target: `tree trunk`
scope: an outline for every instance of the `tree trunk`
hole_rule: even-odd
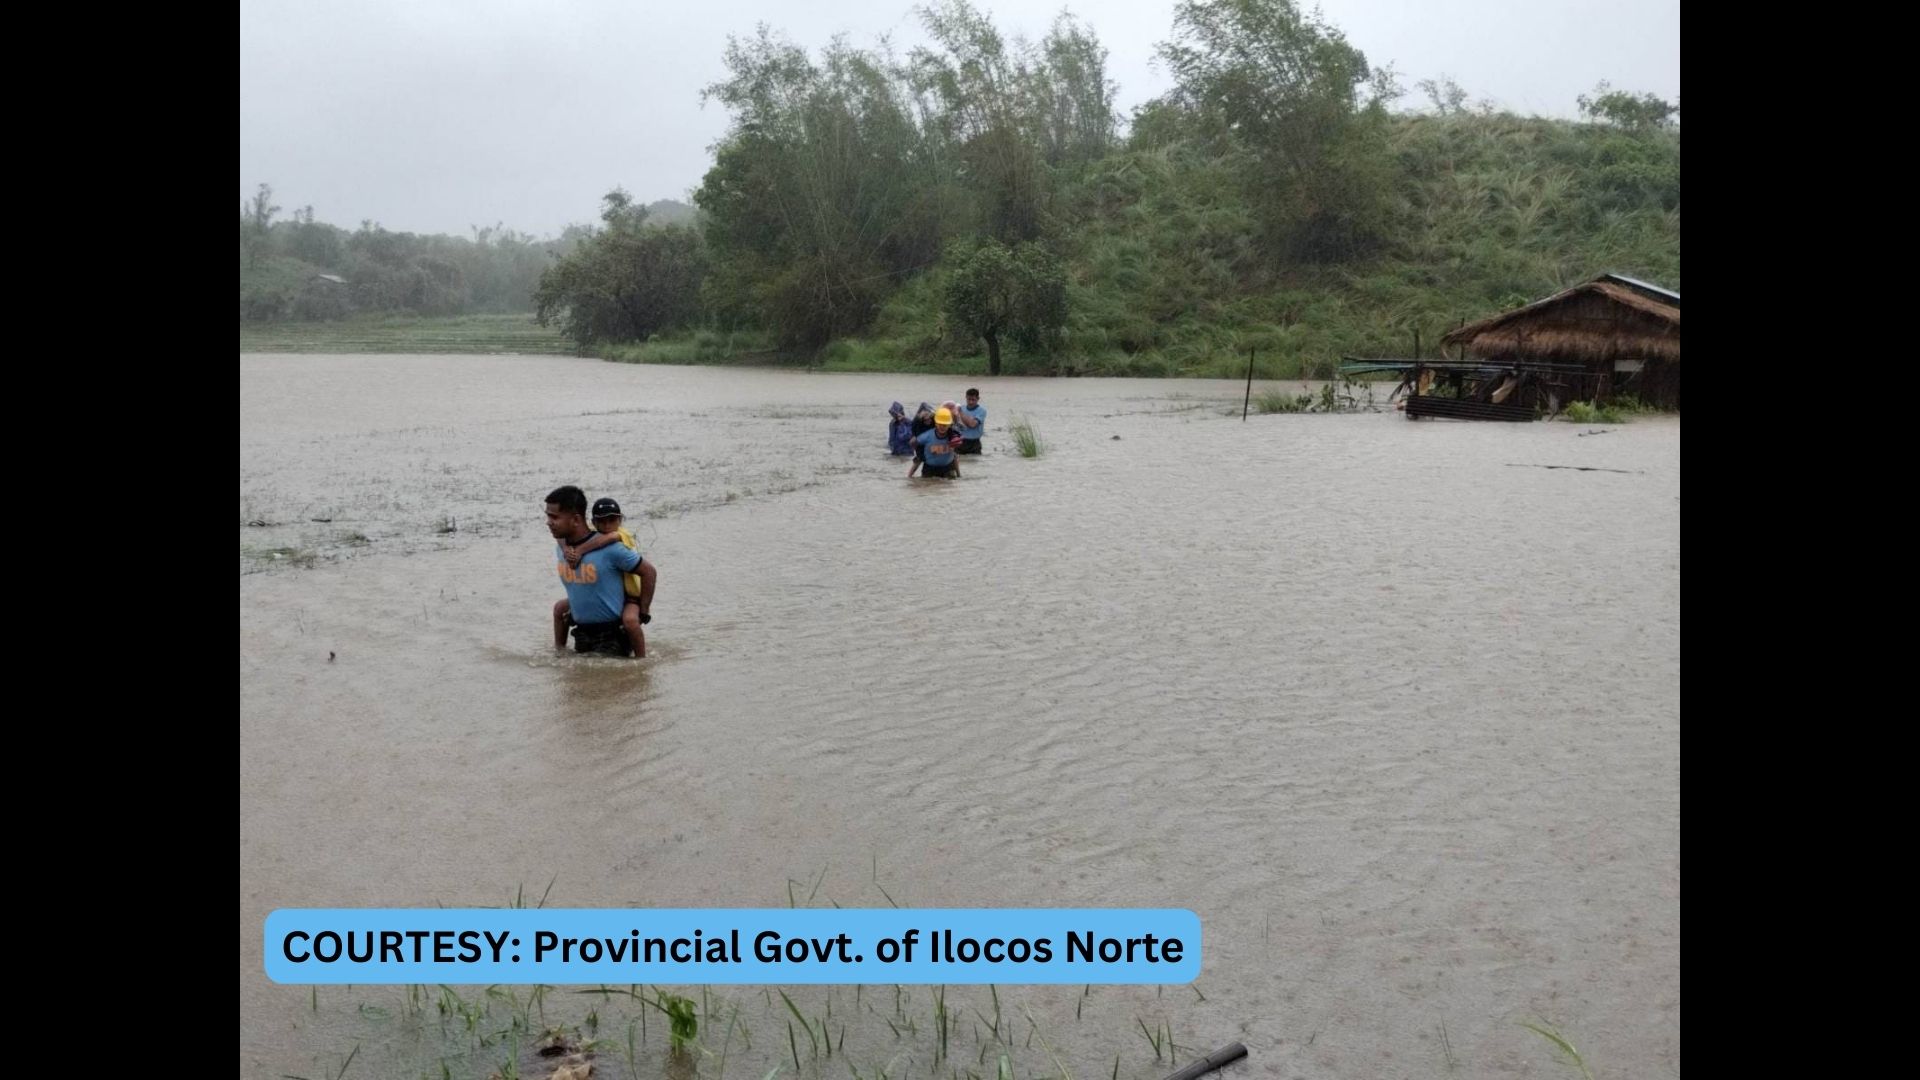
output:
[[[989,352],[989,375],[998,376],[1001,371],[1001,365],[1000,348],[997,333],[984,334]]]

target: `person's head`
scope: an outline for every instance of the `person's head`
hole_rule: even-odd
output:
[[[969,388],[965,395],[968,407],[977,407],[979,403],[980,393],[977,388]]]
[[[609,497],[603,497],[594,502],[591,513],[592,524],[596,531],[603,533],[615,532],[622,526],[623,514],[617,501]]]
[[[545,498],[545,510],[550,533],[554,538],[564,540],[578,536],[586,530],[587,499],[583,490],[576,486],[568,485],[556,489]]]
[[[896,401],[889,408],[889,415],[897,419],[904,416],[904,408],[902,404]]]
[[[953,414],[948,408],[942,407],[934,413],[934,421],[936,430],[943,433],[953,423]]]

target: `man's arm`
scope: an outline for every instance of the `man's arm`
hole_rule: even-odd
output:
[[[641,580],[641,591],[638,604],[643,623],[650,620],[650,609],[655,590],[657,578],[657,570],[652,562],[643,560],[640,564],[637,573]]]

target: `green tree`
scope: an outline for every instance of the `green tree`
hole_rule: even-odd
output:
[[[1004,336],[1025,349],[1046,352],[1056,347],[1067,319],[1066,275],[1059,259],[1041,245],[1029,242],[1010,247],[990,237],[969,245],[955,245],[946,259],[953,268],[946,292],[946,310],[954,322],[981,338],[988,347],[990,375],[1001,374],[1001,341]]]
[[[272,203],[273,193],[270,185],[262,183],[244,209],[248,239],[247,249],[249,269],[256,268],[260,259],[270,248],[273,217],[282,208]]]
[[[753,38],[730,38],[726,56],[729,76],[704,92],[729,110],[734,121],[695,197],[717,265],[717,280],[729,283],[715,313],[732,322],[758,316],[787,346],[813,348],[869,325],[891,281],[935,262],[954,190],[948,173],[919,130],[913,93],[899,67],[883,54],[863,52],[837,39],[815,62],[806,52],[762,28]]]
[[[1601,81],[1590,95],[1579,95],[1577,102],[1581,115],[1595,122],[1604,123],[1638,132],[1667,129],[1673,126],[1680,110],[1678,103],[1669,103],[1652,93],[1635,94],[1612,90],[1609,82]]]
[[[1237,158],[1248,200],[1257,208],[1274,252],[1316,262],[1356,257],[1376,247],[1389,229],[1393,178],[1385,104],[1399,93],[1390,69],[1374,69],[1339,30],[1290,0],[1184,0],[1175,8],[1175,34],[1158,52],[1177,83],[1175,94],[1191,107],[1203,135]]]
[[[285,251],[294,257],[314,265],[331,269],[339,265],[343,251],[341,231],[330,225],[316,222],[313,207],[309,205],[295,211]]]
[[[1416,84],[1418,89],[1428,97],[1438,116],[1459,116],[1467,111],[1467,91],[1449,76],[1443,75],[1436,79],[1423,80]]]
[[[603,198],[602,227],[543,273],[534,294],[536,315],[543,326],[556,322],[582,348],[598,342],[641,341],[660,331],[692,323],[699,313],[701,287],[708,261],[698,233],[686,227],[646,228],[646,207],[636,204],[625,191],[616,189]]]
[[[1026,93],[1037,124],[1036,136],[1044,157],[1051,164],[1097,160],[1111,151],[1116,143],[1117,121],[1114,105],[1118,85],[1106,77],[1108,53],[1092,29],[1065,13],[1058,17],[1040,47],[1040,62],[1033,64],[1026,78]]]
[[[925,28],[938,47],[918,49],[911,55],[914,91],[927,102],[926,117],[931,139],[957,167],[958,177],[972,195],[988,234],[1010,242],[1034,238],[1040,233],[1046,189],[1045,165],[1035,136],[1039,121],[1029,96],[1034,75],[1018,44],[1011,48],[987,16],[963,0],[946,0],[918,9]]]

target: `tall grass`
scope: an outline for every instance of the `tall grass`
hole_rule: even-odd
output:
[[[771,349],[769,339],[762,334],[740,331],[702,330],[679,334],[658,336],[647,342],[598,345],[593,351],[600,358],[618,362],[677,365],[766,364],[786,359]]]
[[[702,989],[699,1001],[654,986],[580,988],[553,1003],[562,1016],[547,1016],[547,986],[536,986],[525,998],[512,986],[492,986],[469,1000],[449,986],[403,988],[408,1026],[402,1031],[383,1030],[393,1013],[362,1001],[356,1011],[381,1037],[364,1054],[358,1041],[344,1057],[329,1051],[324,1072],[307,1072],[309,1080],[343,1080],[357,1061],[363,1075],[403,1075],[392,1063],[393,1056],[437,1052],[438,1068],[431,1074],[406,1071],[405,1075],[449,1077],[449,1060],[497,1070],[499,1077],[564,1075],[564,1068],[591,1067],[591,1076],[647,1076],[647,1012],[660,1012],[668,1021],[671,1058],[664,1073],[724,1080],[736,1033],[764,1080],[774,1080],[790,1061],[796,1080],[830,1080],[836,1073],[824,1064],[839,1056],[858,1080],[1075,1080],[1062,1049],[1072,1045],[1091,1062],[1093,1041],[1109,1040],[1114,1080],[1127,1062],[1130,1075],[1148,1076],[1205,1053],[1212,1043],[1180,1045],[1171,1024],[1209,1001],[1194,985],[1194,1005],[1168,1003],[1152,1012],[1120,1007],[1124,999],[1103,1001],[1088,985],[1077,998],[1070,1023],[1090,1025],[1068,1036],[1044,1025],[1043,999],[1004,999],[991,983],[983,1000],[974,988],[927,987],[893,986],[891,1009],[863,1000],[861,987],[821,987],[806,1011],[783,989],[770,986],[736,999]],[[1548,1042],[1561,1060],[1590,1080],[1594,1073],[1569,1038],[1544,1019],[1517,1024]],[[756,1050],[748,1030],[749,1007],[757,997],[772,1037]],[[1440,1054],[1449,1073],[1460,1065],[1445,1020],[1438,1024]],[[517,888],[507,905],[516,909],[543,909],[553,882],[539,897]],[[718,1049],[699,1041],[702,1015],[710,1032],[725,1030]],[[421,1044],[417,1040],[437,1026],[441,1045]],[[780,1055],[779,1020],[786,1019],[785,1055]],[[799,1033],[806,1033],[810,1055],[799,1055]],[[892,1033],[891,1044],[870,1020],[877,1019]],[[311,1030],[333,1032],[337,1025],[316,1023]],[[789,881],[790,902],[798,908],[798,892]],[[819,897],[820,878],[806,904]],[[1065,1003],[1053,999],[1057,1016]],[[317,989],[309,992],[318,1012]],[[585,1009],[582,1024],[570,1022]]]
[[[1312,403],[1312,396],[1308,394],[1294,394],[1278,389],[1269,389],[1263,391],[1254,398],[1254,407],[1263,414],[1286,413],[1296,413],[1308,411]]]
[[[1563,420],[1576,423],[1621,424],[1627,422],[1625,411],[1613,404],[1601,405],[1593,402],[1575,401],[1567,405],[1562,415]]]
[[[1041,456],[1045,449],[1044,443],[1028,418],[1023,416],[1014,420],[1009,429],[1020,456],[1031,459]]]

